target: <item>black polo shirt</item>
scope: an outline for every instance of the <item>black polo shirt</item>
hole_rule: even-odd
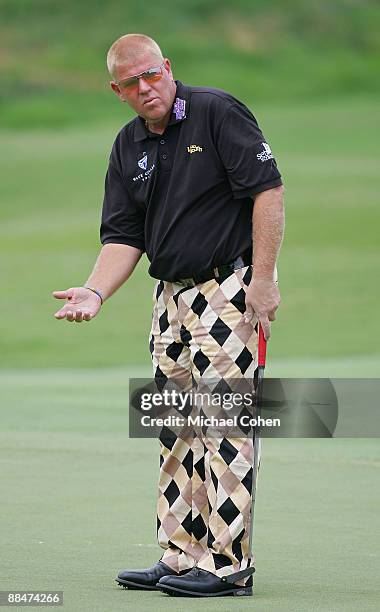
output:
[[[102,244],[113,243],[127,244],[145,251],[150,262],[149,272],[152,277],[169,281],[189,277],[206,269],[227,263],[252,246],[252,212],[254,195],[282,184],[281,177],[270,149],[254,117],[247,107],[231,95],[221,90],[187,86],[176,80],[177,88],[170,121],[162,135],[151,133],[145,126],[144,120],[138,116],[121,129],[113,145],[105,182],[105,192],[100,233]]]

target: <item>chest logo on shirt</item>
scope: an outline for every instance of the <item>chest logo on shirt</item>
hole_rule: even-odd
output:
[[[273,155],[269,146],[266,142],[261,143],[263,144],[264,150],[260,152],[256,155],[257,159],[263,162],[273,158]]]
[[[142,170],[146,170],[147,168],[147,155],[145,155],[139,160],[138,161],[138,165]]]
[[[143,182],[143,183],[149,179],[152,173],[155,168],[154,162],[149,168],[148,165],[148,154],[144,151],[141,158],[137,162],[139,168],[143,171],[136,175],[131,178],[133,182],[139,181]]]
[[[197,152],[202,152],[203,150],[204,149],[200,146],[199,145],[191,144],[191,145],[187,147],[187,152],[191,154]]]

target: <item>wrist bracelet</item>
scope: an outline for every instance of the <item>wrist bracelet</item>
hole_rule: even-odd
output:
[[[103,298],[100,292],[94,288],[88,286],[84,286],[82,287],[88,289],[94,293],[99,297],[101,301],[101,305],[103,305]]]

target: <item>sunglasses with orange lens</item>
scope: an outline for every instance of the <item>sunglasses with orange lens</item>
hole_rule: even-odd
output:
[[[163,72],[164,63],[157,67],[153,67],[137,75],[128,78],[122,81],[116,83],[119,87],[123,89],[132,90],[139,86],[139,79],[142,78],[146,81],[156,81],[162,78]]]

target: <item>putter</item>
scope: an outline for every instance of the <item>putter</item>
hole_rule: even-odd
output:
[[[251,500],[252,500],[250,525],[249,546],[250,563],[252,563],[253,557],[253,536],[254,514],[257,486],[256,486],[259,464],[260,425],[258,424],[261,409],[263,388],[264,373],[266,362],[266,349],[267,343],[265,339],[262,327],[259,321],[258,326],[258,370],[255,407],[256,405],[256,418],[257,424],[252,430],[254,445],[253,469],[252,480]],[[229,575],[222,578],[222,581],[233,583],[238,581],[251,575],[255,572],[255,567],[251,564],[249,567]]]
[[[259,420],[261,410],[263,387],[264,373],[266,362],[266,342],[261,324],[259,322],[258,355],[258,374],[256,396],[256,419]],[[252,502],[250,528],[249,549],[251,562],[253,558],[253,535],[254,513],[256,497],[257,481],[259,462],[260,427],[259,422],[254,429],[254,463],[253,470],[252,493]]]

